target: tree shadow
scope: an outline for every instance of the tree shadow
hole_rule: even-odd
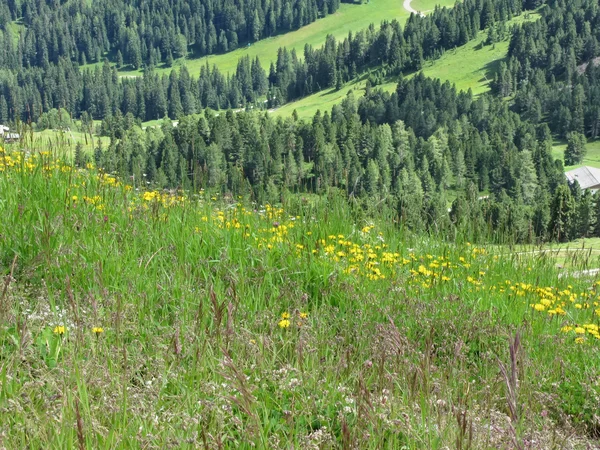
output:
[[[500,68],[500,64],[507,61],[508,57],[506,55],[505,57],[496,59],[485,64],[483,68],[484,72],[484,77],[478,80],[478,82],[490,82],[494,80],[494,76],[498,73]]]
[[[133,72],[137,72],[141,69],[134,68],[132,64],[128,64],[124,65],[119,68],[117,68],[119,72],[125,72],[123,73]]]

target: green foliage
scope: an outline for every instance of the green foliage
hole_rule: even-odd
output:
[[[161,187],[193,186],[238,195],[250,195],[259,201],[277,200],[283,192],[324,193],[333,188],[345,191],[349,199],[370,198],[396,210],[402,222],[414,230],[424,226],[429,230],[469,229],[473,239],[485,239],[492,233],[498,241],[527,241],[550,238],[560,215],[551,223],[550,200],[558,186],[564,184],[563,168],[552,161],[550,132],[545,125],[534,126],[523,121],[501,101],[487,96],[474,99],[470,93],[457,93],[454,86],[417,75],[399,82],[393,94],[373,89],[357,101],[351,94],[329,114],[317,112],[311,122],[274,119],[271,115],[242,112],[221,114],[205,111],[204,117],[180,116],[178,122],[163,120],[159,136],[151,126],[144,132],[138,128],[131,114],[110,116],[102,122],[102,133],[113,137],[113,142],[97,161],[105,170],[140,180],[147,173],[146,180]],[[587,220],[559,226],[561,238],[586,236],[593,222]],[[448,190],[465,194],[465,202],[478,204],[461,207],[460,194],[450,216],[439,197]],[[250,65],[245,69],[240,65],[241,78],[248,87],[254,82]],[[176,75],[171,75],[170,92],[176,92]],[[591,217],[581,209],[580,217]]]
[[[70,116],[67,112],[63,110],[51,109],[51,110],[40,115],[38,119],[36,125],[36,130],[41,131],[48,129],[54,130],[58,129],[70,131],[74,124]]]
[[[503,96],[514,94],[515,108],[528,120],[536,122],[547,119],[552,131],[562,139],[568,138],[571,144],[565,154],[565,165],[579,164],[585,154],[583,134],[595,140],[600,134],[600,118],[597,94],[600,81],[600,70],[594,61],[598,54],[600,35],[597,25],[600,15],[595,0],[583,0],[579,2],[550,2],[542,11],[541,19],[513,29],[509,47],[509,59],[501,67],[494,86],[495,92]],[[583,18],[576,27],[573,20],[563,20],[577,15]],[[566,34],[573,35],[573,39],[561,38]]]
[[[197,57],[236,48],[239,42],[252,42],[272,35],[297,29],[313,22],[320,16],[332,14],[339,8],[340,2],[336,0],[317,3],[297,0],[285,7],[278,5],[266,5],[254,0],[245,0],[237,4],[235,11],[223,0],[208,5],[180,0],[172,1],[163,0],[133,4],[124,0],[84,2],[71,5],[46,1],[39,2],[24,0],[9,3],[8,10],[3,8],[1,18],[9,22],[23,17],[29,39],[20,41],[19,49],[28,66],[47,65],[49,60],[55,63],[62,58],[70,58],[75,54],[86,60],[99,62],[105,53],[115,55],[121,66],[125,63],[135,70],[140,69],[144,65],[158,64],[174,57],[183,58],[187,56],[189,42]],[[47,27],[48,23],[63,24],[65,28]],[[4,58],[9,62],[13,58],[12,54]],[[159,22],[162,27],[148,26]],[[10,45],[8,49],[11,54],[14,47]],[[60,39],[62,46],[55,45]],[[0,31],[7,27],[0,25]]]
[[[573,383],[568,381],[564,381],[559,384],[557,388],[559,398],[562,405],[560,409],[555,410],[555,414],[568,414],[574,422],[585,427],[587,433],[591,436],[597,437],[600,430],[596,415],[597,409],[597,399],[599,394],[597,386],[591,386],[587,384]]]
[[[561,184],[556,191],[551,206],[551,216],[549,228],[553,239],[563,242],[570,240],[573,236],[574,222],[576,218],[575,204],[572,197],[571,192],[567,186]],[[574,189],[579,189],[577,183]]]
[[[45,327],[40,333],[36,339],[35,344],[40,357],[50,369],[55,368],[59,361],[63,347],[64,331],[60,333],[54,331],[52,327]]]
[[[569,166],[579,164],[584,158],[586,154],[586,139],[584,134],[576,132],[568,133],[567,140],[567,146],[565,150],[564,157],[565,165]]]

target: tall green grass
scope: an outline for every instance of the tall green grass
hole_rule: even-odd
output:
[[[475,246],[461,239],[454,243],[399,228],[393,210],[379,214],[348,206],[341,196],[291,196],[281,205],[262,205],[213,193],[145,192],[92,168],[75,168],[65,156],[50,153],[31,155],[13,151],[0,153],[0,270],[5,279],[0,292],[0,445],[9,448],[485,448],[522,447],[535,436],[537,448],[563,448],[580,443],[595,445],[598,343],[588,327],[583,344],[575,344],[576,331],[560,332],[564,325],[595,325],[596,287],[590,279],[559,277],[552,260]],[[547,298],[539,290],[552,287],[557,300],[540,312],[532,307]],[[548,310],[561,305],[566,314],[548,315]]]

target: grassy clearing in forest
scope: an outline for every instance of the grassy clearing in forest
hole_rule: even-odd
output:
[[[565,169],[569,170],[584,166],[588,166],[600,168],[600,139],[595,140],[589,140],[586,146],[586,154],[581,164],[572,166],[565,167]],[[564,161],[564,152],[567,146],[566,142],[559,141],[553,146],[552,153],[553,157],[562,161]]]
[[[351,90],[357,100],[364,95],[366,85],[365,76],[361,80],[350,82],[345,85],[339,90],[332,88],[327,90],[321,91],[293,102],[288,103],[281,107],[274,110],[273,114],[283,117],[289,117],[295,109],[300,118],[311,119],[318,110],[322,112],[328,111],[330,112],[333,106],[342,102]],[[395,90],[397,82],[393,81],[376,87],[378,89],[382,89],[390,92]]]
[[[289,50],[295,49],[299,56],[303,58],[304,48],[306,44],[318,47],[323,45],[327,36],[331,34],[337,39],[344,39],[350,31],[354,32],[365,29],[372,23],[377,27],[384,20],[399,20],[403,23],[411,15],[404,9],[402,0],[368,0],[363,4],[341,3],[337,12],[320,19],[297,30],[267,38],[224,54],[206,56],[201,58],[183,59],[175,60],[173,67],[177,68],[183,64],[187,66],[191,74],[197,75],[202,67],[208,63],[211,68],[215,64],[224,74],[234,72],[241,57],[248,56],[252,59],[258,56],[264,68],[268,70],[270,63],[276,61],[278,48],[285,47]],[[455,0],[419,0],[419,6],[427,10],[431,10],[437,5],[450,7],[454,5]],[[140,76],[142,71],[121,71],[120,76]],[[157,72],[170,72],[171,68],[164,67],[157,68]],[[93,67],[93,63],[85,67]]]
[[[77,145],[81,144],[83,150],[89,153],[93,152],[93,150],[98,144],[99,140],[102,144],[104,149],[110,140],[108,137],[93,135],[78,131],[74,131],[53,130],[49,129],[27,135],[26,143],[34,148],[45,148],[60,147],[65,149],[69,149],[70,152],[74,152]]]
[[[455,84],[458,90],[465,90],[472,89],[475,95],[489,91],[489,83],[493,78],[493,74],[500,60],[505,57],[508,49],[508,41],[502,41],[493,46],[482,46],[487,34],[481,32],[478,38],[457,49],[448,51],[439,59],[425,62],[425,66],[422,70],[426,76]],[[366,76],[360,80],[348,83],[339,90],[333,88],[316,93],[278,108],[274,113],[283,117],[288,117],[295,109],[300,118],[311,118],[318,110],[325,111],[330,111],[333,106],[341,102],[350,91],[354,91],[355,98],[363,97],[366,86]],[[397,81],[393,80],[375,87],[391,93],[396,89]],[[406,77],[414,76],[411,74]]]
[[[458,48],[447,51],[438,59],[425,62],[425,66],[422,70],[425,76],[451,82],[456,85],[457,90],[466,90],[471,89],[476,96],[489,91],[489,84],[492,80],[501,60],[507,57],[509,39],[504,40],[493,45],[483,45],[487,38],[487,32],[480,32],[477,38]],[[317,110],[330,111],[333,106],[341,102],[351,90],[356,92],[354,94],[357,99],[364,94],[367,77],[363,76],[361,80],[350,82],[338,90],[334,88],[328,89],[287,104],[277,109],[274,113],[283,117],[288,117],[295,109],[301,118],[311,118]],[[516,17],[507,23],[507,27],[528,21],[536,20],[540,15],[536,13],[529,13]],[[375,88],[390,92],[396,90],[397,82],[394,78]],[[407,77],[414,76],[410,73]]]
[[[28,155],[9,150],[0,154],[0,271],[5,278],[0,300],[0,445],[7,448],[292,448],[501,448],[535,443],[536,448],[583,448],[595,445],[598,427],[596,398],[600,395],[597,285],[591,280],[560,278],[548,258],[495,254],[495,249],[469,244],[464,237],[453,243],[413,234],[394,226],[394,214],[373,217],[351,209],[344,199],[289,196],[284,205],[256,205],[246,199],[207,193],[141,191],[95,169],[78,169],[48,153]]]

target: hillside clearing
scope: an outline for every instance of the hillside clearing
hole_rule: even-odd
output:
[[[588,166],[600,168],[600,139],[595,140],[589,140],[586,146],[587,152],[581,164],[565,167],[566,170],[569,170],[584,166]],[[561,141],[557,141],[553,147],[552,152],[553,157],[562,161],[564,161],[564,152],[567,146],[566,142]]]
[[[494,73],[497,69],[501,60],[507,56],[509,41],[505,40],[492,45],[484,45],[487,35],[486,31],[481,31],[477,38],[458,48],[445,52],[439,59],[426,62],[422,71],[426,76],[455,84],[458,90],[466,90],[471,89],[475,95],[487,92]],[[290,115],[295,109],[301,118],[311,118],[319,109],[323,111],[330,110],[332,106],[342,101],[351,89],[355,92],[356,97],[363,96],[366,84],[366,78],[364,75],[361,80],[350,82],[337,91],[333,88],[316,93],[294,102],[289,103],[277,109],[274,113],[284,117]],[[512,19],[507,25],[509,26],[521,23],[527,20],[534,21],[540,16],[536,13],[528,13]],[[375,88],[390,92],[394,91],[398,82],[391,80]]]
[[[279,48],[285,47],[289,50],[295,50],[299,57],[303,56],[305,45],[320,47],[325,41],[327,35],[332,35],[337,39],[344,39],[349,33],[365,29],[372,23],[377,27],[384,20],[390,21],[396,19],[402,22],[408,18],[410,14],[403,6],[402,0],[369,0],[362,4],[348,3],[341,3],[340,7],[336,13],[329,15],[299,29],[262,40],[227,53],[183,60],[176,60],[173,67],[177,68],[185,63],[191,74],[197,75],[202,67],[207,64],[211,67],[215,64],[223,74],[235,71],[239,58],[247,56],[252,59],[258,56],[264,68],[268,70],[271,62],[275,62]],[[418,3],[420,8],[431,10],[437,5],[451,7],[456,3],[452,0],[420,0]],[[142,71],[119,71],[120,76],[140,76]],[[169,73],[172,68],[158,67],[157,72]],[[98,64],[91,64],[84,67],[92,67]]]

